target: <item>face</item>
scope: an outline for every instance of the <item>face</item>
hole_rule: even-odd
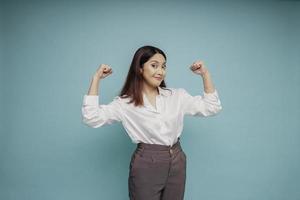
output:
[[[143,68],[139,69],[142,74],[147,84],[154,87],[158,87],[164,79],[166,75],[166,63],[165,59],[162,54],[156,53],[145,63],[144,64]]]

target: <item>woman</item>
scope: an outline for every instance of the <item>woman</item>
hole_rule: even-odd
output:
[[[120,95],[115,97],[109,104],[99,104],[99,97],[98,92],[99,82],[113,72],[111,67],[105,64],[101,64],[94,75],[87,95],[84,95],[82,110],[83,122],[89,126],[95,128],[116,122],[121,122],[132,142],[138,144],[132,155],[129,168],[128,186],[129,192],[129,196],[131,200],[182,200],[184,196],[186,177],[186,155],[182,149],[179,141],[181,133],[183,129],[183,121],[184,115],[189,115],[203,117],[212,116],[219,112],[222,108],[221,104],[217,91],[214,87],[208,70],[201,61],[194,62],[190,68],[194,73],[202,77],[204,86],[204,91],[203,95],[191,96],[184,88],[167,88],[165,83],[166,71],[166,56],[164,52],[158,48],[151,46],[143,46],[135,52],[125,83],[121,91]]]

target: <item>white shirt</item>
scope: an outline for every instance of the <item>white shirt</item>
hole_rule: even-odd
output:
[[[129,104],[125,102],[129,102],[129,98],[123,99],[119,96],[117,96],[108,104],[99,104],[99,95],[84,95],[82,107],[82,122],[90,127],[96,128],[117,122],[121,122],[128,135],[131,139],[133,143],[137,143],[141,142],[153,144],[172,145],[177,142],[177,138],[181,135],[183,128],[183,123],[184,115],[188,115],[202,117],[207,117],[217,114],[222,108],[218,93],[216,89],[213,93],[209,93],[203,92],[203,96],[199,95],[193,96],[188,93],[184,88],[167,88],[171,89],[172,93],[168,90],[158,87],[159,91],[159,95],[156,96],[156,105],[157,109],[151,104],[143,92],[144,107],[135,107],[133,103]]]

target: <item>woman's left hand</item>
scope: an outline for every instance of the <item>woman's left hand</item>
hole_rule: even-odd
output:
[[[205,66],[203,62],[204,61],[199,60],[195,62],[190,66],[190,68],[193,72],[202,76],[206,74],[207,72],[208,74],[208,70]]]

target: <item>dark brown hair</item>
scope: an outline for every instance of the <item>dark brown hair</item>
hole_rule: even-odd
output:
[[[144,79],[141,73],[140,72],[140,68],[142,68],[145,62],[146,63],[154,54],[158,53],[164,56],[165,60],[167,60],[165,53],[160,49],[156,47],[147,45],[148,46],[143,46],[136,50],[135,54],[134,55],[129,69],[125,83],[119,95],[121,98],[125,98],[130,97],[131,99],[129,103],[135,102],[134,103],[135,106],[139,106],[143,105],[144,101],[143,103],[142,88]],[[160,87],[165,88],[166,88],[165,80],[163,80],[160,85]]]

